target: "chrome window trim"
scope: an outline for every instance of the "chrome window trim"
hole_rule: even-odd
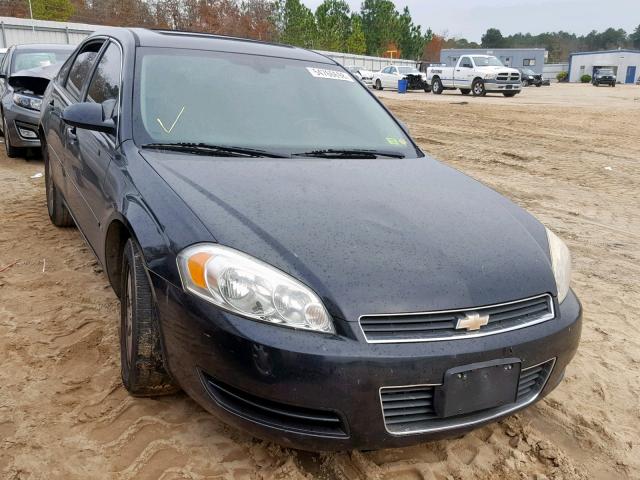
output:
[[[547,293],[528,298],[496,304],[472,308],[456,309],[435,311],[380,314],[369,314],[361,315],[358,320],[358,324],[363,335],[367,343],[373,344],[415,343],[470,339],[499,334],[524,328],[539,324],[555,318],[555,308],[553,297]],[[406,339],[398,339],[370,340],[365,333],[361,323],[362,317],[381,317],[414,316],[429,315],[475,311],[480,312],[485,309],[499,307],[537,299],[547,297],[550,305],[550,312],[522,324],[490,331],[467,332],[462,331],[458,334],[439,337],[421,337]]]
[[[388,429],[384,417],[384,409],[382,401],[382,391],[388,389],[430,387],[436,387],[442,385],[442,383],[432,384],[423,384],[399,386],[379,387],[379,400],[384,427],[387,433],[394,436],[402,436],[426,433],[440,432],[454,429],[467,427],[493,420],[499,417],[510,414],[531,404],[538,398],[546,386],[549,379],[554,370],[557,357],[552,358],[521,370],[520,374],[529,370],[552,361],[552,363],[540,389],[536,394],[519,403],[518,402],[500,407],[491,410],[491,414],[487,416],[481,416],[482,411],[475,413],[468,414],[467,418],[475,416],[476,418],[472,420],[467,420],[462,418],[457,421],[450,424],[401,432],[393,432]]]

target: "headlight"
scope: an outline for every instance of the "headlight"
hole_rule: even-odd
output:
[[[561,302],[566,298],[569,290],[571,278],[571,256],[568,248],[562,240],[550,230],[546,229],[550,251],[553,272],[558,290],[558,301]]]
[[[42,104],[42,99],[32,96],[14,93],[13,98],[14,103],[22,107],[33,110],[40,111]]]
[[[494,79],[498,76],[497,75],[496,73],[489,73],[491,74],[486,74],[484,78],[487,79]]]
[[[280,270],[250,256],[225,246],[213,244],[199,244],[186,249],[177,256],[178,266],[184,289],[216,305],[233,313],[256,320],[283,326],[326,333],[335,333],[335,329],[328,313],[318,296],[305,285]]]

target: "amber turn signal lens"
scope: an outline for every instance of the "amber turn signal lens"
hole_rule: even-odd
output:
[[[201,252],[193,255],[188,259],[188,268],[191,279],[194,284],[199,287],[205,289],[207,288],[205,277],[205,268],[206,262],[213,256],[210,254]]]

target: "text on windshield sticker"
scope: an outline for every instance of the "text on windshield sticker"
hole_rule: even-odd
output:
[[[353,78],[345,72],[335,70],[315,68],[311,67],[307,67],[307,69],[311,75],[317,78],[322,78],[326,79],[339,80],[343,81],[354,82]]]

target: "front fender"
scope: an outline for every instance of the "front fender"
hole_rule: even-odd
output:
[[[114,207],[107,224],[104,252],[106,263],[113,257],[114,239],[114,229],[125,227],[128,235],[136,239],[141,248],[146,266],[151,271],[176,285],[180,284],[176,261],[177,254],[184,248],[195,243],[206,242],[215,242],[215,238],[204,226],[201,221],[150,165],[139,154],[132,142],[128,141],[122,148],[123,155],[111,162],[105,188],[107,195],[114,200]]]

